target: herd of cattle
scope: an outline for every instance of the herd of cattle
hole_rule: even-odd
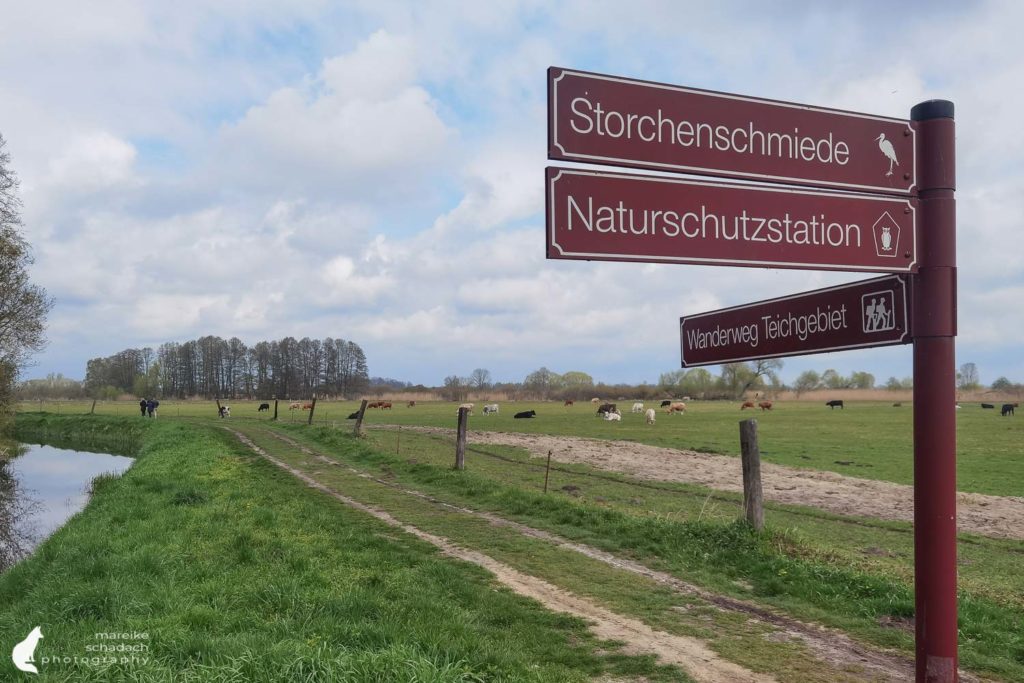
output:
[[[622,421],[622,416],[615,403],[603,403],[595,397],[590,403],[599,405],[595,415],[609,421]],[[656,419],[656,412],[654,408],[646,408],[643,402],[637,401],[632,404],[631,413],[644,415],[646,424],[653,425]],[[666,414],[686,413],[686,401],[690,397],[684,397],[684,401],[664,400],[659,404]],[[763,411],[771,411],[774,403],[766,400],[756,403],[748,400],[742,402],[740,410],[759,408]],[[311,402],[294,401],[289,403],[289,410],[312,410],[315,405]],[[367,403],[367,409],[391,409],[394,404],[390,401],[373,401]],[[1014,415],[1014,409],[1019,406],[1019,402],[1001,404],[1001,416]],[[483,415],[497,415],[500,409],[497,403],[483,405]],[[517,419],[526,419],[536,417],[536,410],[516,412],[513,417]],[[844,400],[830,400],[824,404],[833,410],[837,407],[844,410]],[[475,407],[475,403],[464,403],[458,406],[460,412],[463,408],[471,416]],[[230,417],[230,406],[224,405],[219,407],[219,417]],[[264,402],[259,404],[258,412],[270,411],[270,403]],[[996,404],[980,403],[982,409],[994,409]],[[574,407],[574,400],[565,400],[564,407]],[[347,419],[356,419],[360,411],[355,411],[349,415]],[[406,402],[408,408],[416,407],[416,400]],[[898,408],[901,403],[894,403]],[[958,403],[957,410],[961,407]]]

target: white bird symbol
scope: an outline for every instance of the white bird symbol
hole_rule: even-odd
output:
[[[891,141],[885,139],[885,134],[881,133],[876,139],[879,143],[879,147],[882,152],[890,161],[890,168],[886,176],[891,176],[893,173],[893,165],[898,165],[897,157]]]

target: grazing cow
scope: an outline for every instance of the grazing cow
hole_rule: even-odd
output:
[[[311,402],[306,402],[308,403],[303,403],[302,408],[302,410],[312,410],[313,408],[313,403]]]
[[[375,409],[379,408],[382,404],[382,402],[378,401],[374,401],[367,404],[367,408],[370,409]]]
[[[219,417],[224,418],[230,417],[230,406],[224,405],[219,408]]]
[[[416,401],[414,400],[410,400],[412,401],[408,401],[407,406],[409,408],[417,406],[416,405]]]
[[[825,404],[832,409],[836,407],[843,409],[844,407],[844,402],[841,400],[831,400]]]
[[[982,403],[981,406],[982,409],[994,409],[994,404]]]
[[[1008,403],[1002,405],[1001,410],[1001,416],[1013,415],[1014,413],[1015,404]]]
[[[654,408],[650,408],[646,410],[645,417],[646,424],[651,425],[655,424],[656,415]]]
[[[380,407],[382,408],[380,409],[392,409],[392,402],[382,402]]]
[[[621,413],[609,411],[605,415],[604,419],[607,421],[621,421]]]
[[[591,401],[592,404],[598,404],[600,403],[600,399],[598,398],[592,398]]]
[[[483,411],[485,415],[496,414],[499,412],[499,408],[498,404],[489,404],[484,406]]]
[[[572,399],[568,399],[564,401],[564,406],[570,407],[574,405],[574,401]]]
[[[687,402],[692,400],[691,397],[687,396],[683,396],[681,400],[684,402]]]
[[[601,416],[609,412],[617,412],[616,404],[609,403],[605,403],[600,406],[597,410],[596,416]]]
[[[686,413],[686,404],[682,402],[672,402],[670,404],[665,412],[670,415],[676,413]]]
[[[900,407],[903,405],[899,402],[893,404],[893,407]]]
[[[301,407],[301,403],[296,401],[297,402],[291,402],[289,405],[289,410],[293,410],[300,409]]]
[[[631,413],[642,413],[644,410],[644,404],[641,402],[635,402],[632,406]]]
[[[771,410],[773,405],[771,401],[760,401],[758,407],[763,411],[767,410]]]
[[[743,410],[749,408],[754,409],[755,405],[753,401],[746,401],[741,405],[741,410]]]
[[[536,410],[528,410],[530,411],[525,411],[514,414],[514,419],[534,418],[536,415]]]
[[[663,400],[660,405],[660,407],[666,407],[670,405],[671,405],[672,401],[670,400]]]
[[[358,418],[359,412],[360,411],[356,411],[352,413],[345,419],[354,419]]]
[[[269,411],[270,407],[269,403],[261,403],[258,408],[258,412]]]
[[[472,416],[474,405],[473,403],[464,403],[459,406],[460,411],[463,408],[467,409],[468,414]]]

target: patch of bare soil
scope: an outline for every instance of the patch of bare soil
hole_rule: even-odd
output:
[[[553,460],[568,463],[579,463],[648,480],[688,482],[723,491],[743,492],[740,458],[645,445],[631,442],[598,440],[576,437],[481,431],[469,431],[466,440],[471,444],[495,444],[524,448],[537,457],[546,457],[550,449]],[[762,462],[761,470],[764,499],[781,503],[814,507],[838,514],[911,522],[913,518],[913,491],[911,486],[845,476],[834,472],[799,469]],[[1024,539],[1024,497],[1008,497],[958,492],[958,527],[959,531],[999,538]],[[454,436],[454,429],[403,426],[403,429]]]

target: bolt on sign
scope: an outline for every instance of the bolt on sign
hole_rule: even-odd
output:
[[[551,67],[548,71],[549,104],[548,159],[602,164],[890,194],[910,194],[916,187],[915,132],[906,120],[857,113]]]
[[[847,284],[680,318],[681,350],[682,367],[686,367],[910,343],[908,289],[905,277],[896,275]]]
[[[630,261],[879,272],[914,272],[917,267],[916,209],[910,198],[800,189],[781,186],[763,186],[548,167],[546,174],[547,216],[547,258],[558,259]]]

